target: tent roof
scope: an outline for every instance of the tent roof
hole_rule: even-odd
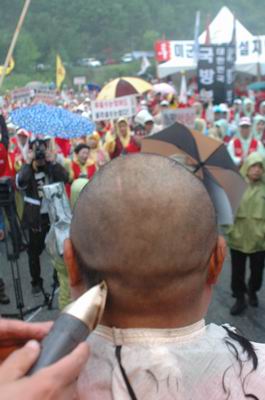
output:
[[[234,16],[228,7],[222,7],[216,17],[214,18],[209,27],[210,33],[210,39],[212,44],[217,44],[228,43],[231,41],[233,32],[234,22]],[[252,39],[253,35],[236,19],[236,39],[245,40]],[[199,42],[204,45],[205,42],[206,34],[206,30],[199,36]]]
[[[174,74],[180,72],[184,72],[197,69],[196,68],[196,64],[194,60],[195,59],[186,60],[189,61],[184,64],[181,63],[175,59],[173,59],[159,65],[158,66],[158,74],[159,78],[163,78],[169,75]]]
[[[216,17],[214,18],[209,27],[210,31],[210,39],[212,44],[222,44],[231,42],[234,25],[234,16],[228,7],[222,7]],[[181,64],[179,60],[173,59],[158,65],[158,72],[159,78],[163,78],[174,73],[196,69],[196,64],[194,60],[185,60],[185,64]],[[240,62],[236,62],[236,70],[252,74],[257,74],[257,60],[253,58],[252,61],[248,60],[244,63]],[[236,40],[250,40],[255,37],[236,19]],[[204,31],[199,37],[199,41],[202,45],[205,43],[206,31]]]

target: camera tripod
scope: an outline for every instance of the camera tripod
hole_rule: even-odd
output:
[[[6,257],[10,265],[11,272],[15,296],[18,313],[8,314],[2,314],[3,317],[8,317],[19,318],[23,320],[25,316],[43,307],[47,306],[48,309],[52,309],[52,306],[55,294],[56,285],[55,278],[54,280],[52,292],[51,294],[45,292],[42,284],[41,287],[41,291],[44,299],[42,303],[31,308],[25,309],[20,270],[19,260],[21,247],[27,247],[27,238],[21,227],[21,224],[17,212],[15,202],[14,189],[10,180],[0,181],[0,208],[7,219],[9,223],[9,233],[5,223],[5,249]],[[26,244],[24,245],[22,241],[22,237]],[[10,240],[8,235],[10,232]]]

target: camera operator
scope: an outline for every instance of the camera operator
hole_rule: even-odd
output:
[[[40,256],[45,247],[45,239],[50,227],[47,204],[43,196],[43,186],[57,182],[62,182],[66,183],[68,180],[68,173],[60,164],[55,161],[55,156],[49,148],[49,139],[32,138],[30,143],[27,162],[18,173],[16,177],[16,182],[18,189],[24,191],[24,203],[23,224],[29,231],[29,238],[28,255],[31,278],[32,290],[32,294],[38,294],[42,291],[43,285],[41,275],[40,260]]]

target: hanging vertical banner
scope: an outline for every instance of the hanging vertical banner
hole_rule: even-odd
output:
[[[235,43],[231,43],[226,46],[226,89],[225,87],[226,93],[226,102],[230,105],[232,105],[234,98],[234,91],[235,73],[236,53],[236,48]]]
[[[214,104],[227,103],[231,104],[233,100],[233,89],[235,74],[235,46],[231,44],[225,44],[223,45],[201,45],[199,53],[198,67],[197,71],[198,77],[198,85],[199,91],[202,101],[207,101],[212,100]]]

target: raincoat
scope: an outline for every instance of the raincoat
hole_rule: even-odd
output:
[[[232,249],[240,251],[246,254],[250,254],[265,250],[265,183],[264,179],[257,182],[249,182],[247,178],[247,172],[250,167],[257,163],[262,163],[265,172],[264,163],[264,159],[259,153],[253,153],[248,156],[240,171],[248,183],[248,188],[244,194],[235,218],[234,225],[229,226],[226,231],[228,238],[228,246]]]
[[[59,295],[58,300],[59,305],[59,309],[62,310],[71,302],[71,297],[69,284],[67,268],[64,262],[63,258],[57,259],[52,261],[53,265],[57,272],[60,285]],[[83,187],[90,181],[86,178],[77,178],[73,183],[71,189],[71,205],[72,209],[73,209],[81,191],[82,191]]]
[[[253,132],[252,130],[253,136],[253,137],[262,142],[263,142],[264,136],[264,130],[261,132],[257,130],[257,126],[261,121],[265,122],[265,117],[261,115],[257,115],[254,117]]]
[[[245,98],[243,102],[243,108],[242,106],[244,116],[248,117],[252,120],[255,114],[255,109],[254,102],[249,98]],[[247,105],[251,104],[251,109],[249,112],[247,109]]]

